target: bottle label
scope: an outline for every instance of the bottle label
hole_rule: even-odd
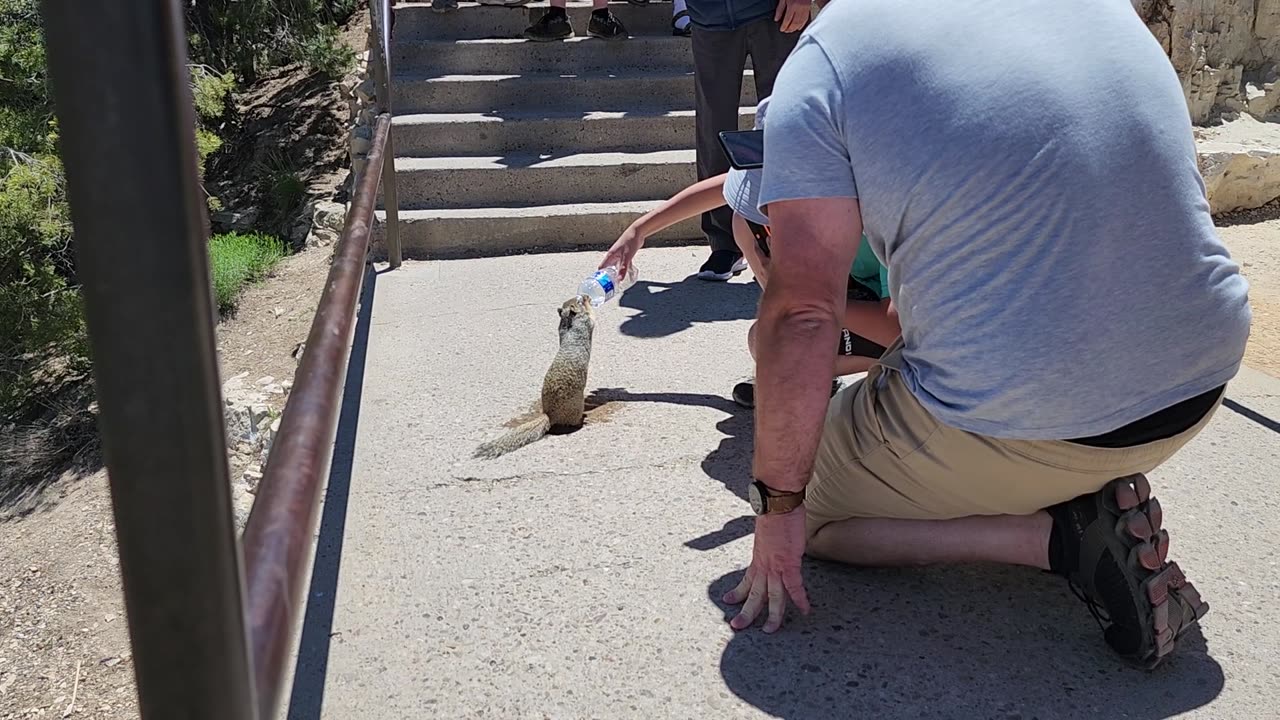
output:
[[[614,291],[615,287],[607,272],[601,271],[596,274],[596,281],[603,289],[606,295],[610,294]]]

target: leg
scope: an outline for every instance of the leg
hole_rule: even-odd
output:
[[[851,356],[837,355],[836,360],[834,374],[837,377],[862,373],[871,369],[877,363],[878,358],[863,356]],[[753,323],[748,330],[748,349],[754,361],[756,358],[757,323]]]
[[[947,563],[993,562],[1049,569],[1048,550],[1052,521],[1048,513],[1042,511],[1029,515],[972,516],[947,520],[909,520],[874,518],[852,518],[818,526],[809,539],[807,551],[812,556],[858,566],[905,566]]]
[[[806,501],[809,539],[806,551],[815,556],[856,565],[908,565],[967,562],[997,562],[1042,568],[1064,576],[1081,589],[1096,618],[1105,618],[1105,639],[1122,657],[1151,668],[1174,650],[1177,639],[1209,609],[1175,563],[1168,562],[1169,536],[1161,527],[1163,514],[1144,475],[1165,460],[1206,425],[1210,416],[1180,435],[1116,452],[1069,442],[996,440],[940,425],[919,403],[900,376],[901,348],[893,348],[868,379],[838,394],[831,402]]]
[[[621,40],[628,37],[628,33],[620,20],[608,10],[608,0],[593,0],[593,10],[588,27],[588,34],[593,37],[608,40]],[[566,0],[553,0],[562,3]]]
[[[672,30],[674,36],[690,37],[692,33],[691,20],[687,8],[687,4],[686,0],[673,0],[673,9]]]
[[[771,95],[778,74],[783,64],[798,41],[800,33],[783,33],[777,22],[769,17],[748,26],[748,51],[752,59],[757,97],[763,100]]]
[[[756,279],[764,289],[767,285],[768,259],[761,254],[754,237],[745,219],[735,213],[732,216],[732,235],[738,250],[746,260]]]
[[[532,41],[547,42],[566,39],[573,36],[574,32],[567,14],[566,5],[566,0],[550,0],[550,8],[535,22],[524,31],[524,37]]]
[[[738,129],[738,112],[746,54],[746,36],[744,28],[728,31],[711,31],[694,27],[692,41],[695,77],[696,140],[697,176],[701,180],[727,172],[729,165],[718,140],[718,132]],[[731,227],[732,211],[724,207],[702,215],[702,229],[706,233],[713,251],[725,250],[737,253]]]

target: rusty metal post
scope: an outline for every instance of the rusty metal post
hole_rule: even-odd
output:
[[[278,708],[285,665],[292,653],[292,640],[300,613],[303,585],[310,560],[322,487],[330,463],[341,402],[344,379],[373,222],[378,185],[391,122],[389,114],[377,117],[368,170],[361,178],[320,299],[276,440],[273,445],[243,539],[248,591],[248,610],[259,707],[263,717],[268,717]]]
[[[215,315],[208,263],[204,200],[198,177],[182,7],[176,0],[144,2],[86,2],[82,0],[42,0],[42,14],[75,235],[78,279],[82,282],[100,412],[99,423],[110,482],[123,585],[141,715],[146,720],[251,720],[256,717],[238,554],[235,540],[214,334]]]
[[[388,0],[377,0],[370,4],[371,22],[371,34],[374,38],[374,46],[371,50],[370,56],[375,82],[375,106],[379,114],[391,112],[391,79],[390,50],[392,18],[392,3]],[[402,251],[399,234],[398,209],[398,192],[394,159],[392,128],[388,128],[386,156],[384,160],[382,174],[382,188],[385,217],[385,237],[390,266],[393,270],[402,264]]]

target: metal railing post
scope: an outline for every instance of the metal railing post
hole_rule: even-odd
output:
[[[244,613],[243,582],[235,538],[213,325],[215,318],[208,263],[204,200],[199,184],[182,8],[176,0],[153,2],[86,2],[82,0],[42,0],[51,87],[55,98],[75,236],[78,277],[82,284],[100,410],[99,423],[110,482],[123,585],[141,715],[145,720],[251,720],[257,717]]]
[[[371,32],[375,38],[375,47],[371,49],[370,60],[373,65],[376,98],[375,105],[378,114],[391,113],[391,76],[390,53],[392,3],[388,0],[380,0],[370,4],[371,22]],[[398,192],[396,178],[393,136],[389,127],[386,144],[386,152],[382,173],[382,187],[385,218],[385,236],[391,269],[399,267],[402,262],[402,251],[399,234],[398,211]]]

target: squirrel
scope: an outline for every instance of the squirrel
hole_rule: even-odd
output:
[[[591,304],[585,296],[578,296],[564,302],[559,309],[559,349],[544,378],[541,395],[541,407],[538,416],[517,426],[505,435],[482,445],[475,452],[474,457],[492,459],[535,442],[554,430],[579,428],[583,423],[585,404],[585,391],[594,324]]]

